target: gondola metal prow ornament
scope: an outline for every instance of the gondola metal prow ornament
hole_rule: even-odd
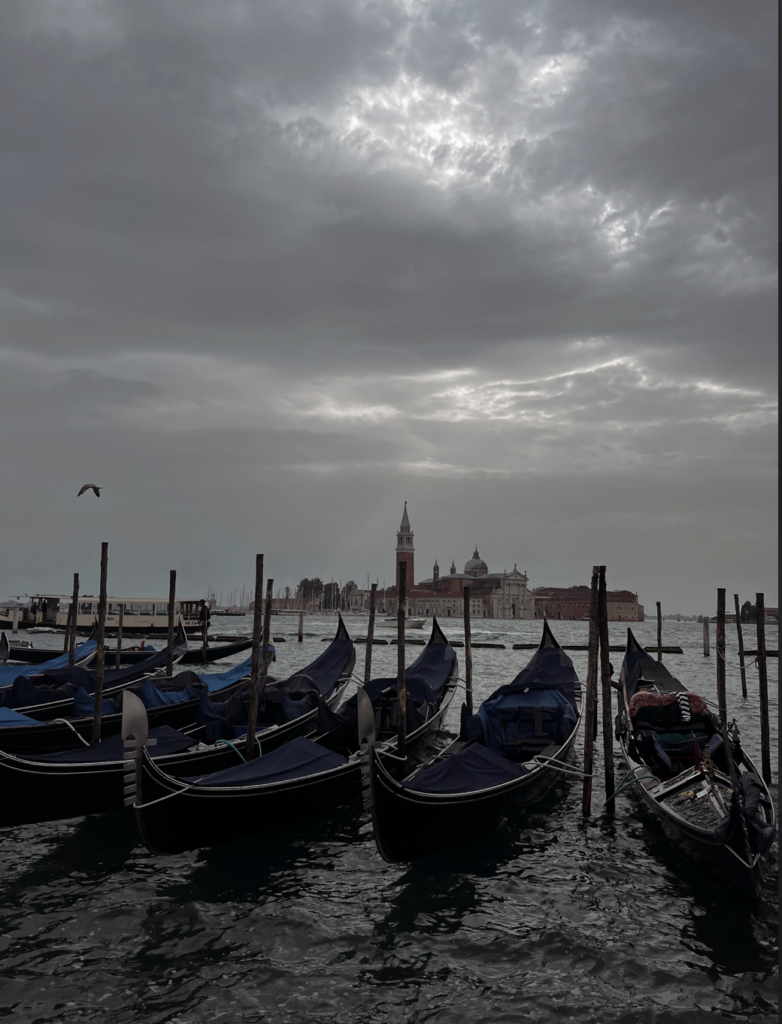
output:
[[[371,775],[369,763],[370,751],[375,747],[375,726],[374,711],[371,700],[363,686],[358,686],[357,691],[357,726],[360,755],[363,810],[369,813],[372,809]]]
[[[157,746],[157,740],[148,736],[148,718],[146,709],[141,699],[135,694],[126,690],[123,694],[121,736],[123,741],[125,765],[124,780],[124,806],[135,805],[138,785],[136,776],[140,766],[140,757],[143,746]]]

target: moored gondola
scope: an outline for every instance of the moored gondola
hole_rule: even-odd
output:
[[[646,810],[660,823],[668,837],[692,856],[715,863],[723,880],[754,898],[763,882],[766,854],[776,834],[775,808],[771,794],[748,754],[742,749],[736,728],[727,729],[702,698],[687,689],[666,667],[648,654],[629,630],[620,679],[620,707],[615,730],[629,778],[635,780],[631,788]]]
[[[0,752],[0,827],[67,818],[123,807],[123,758],[122,733],[126,732],[127,712],[105,715],[101,725],[113,731],[98,744],[88,745],[92,721],[91,717],[72,723],[85,738],[76,749],[22,756]],[[242,763],[245,726],[231,727],[227,739],[218,736],[213,743],[202,743],[207,727],[197,722],[201,704],[208,704],[212,713],[206,721],[225,730],[225,715],[218,719],[213,711],[221,709],[222,702],[233,698],[240,709],[245,705],[243,687],[249,677],[251,658],[234,669],[218,675],[196,677],[205,685],[195,698],[156,706],[143,703],[181,694],[155,691],[150,681],[122,692],[123,701],[132,693],[145,705],[149,735],[155,739],[154,758],[171,775],[214,772]],[[297,736],[312,734],[316,728],[320,698],[328,708],[336,704],[344,693],[355,662],[355,650],[342,620],[330,647],[284,684],[263,676],[268,688],[276,687],[283,700],[262,702],[257,735],[262,750],[271,750]],[[264,721],[264,711],[284,720]]]
[[[83,737],[91,733],[91,718],[95,675],[80,667],[66,668],[18,677],[12,685],[0,689],[0,750],[20,754],[63,750],[81,744],[80,733]],[[167,653],[164,649],[138,665],[119,670],[104,672],[104,708],[114,710],[111,703],[122,691],[159,671],[166,661]],[[175,635],[173,658],[175,664],[187,648],[186,637],[181,623]],[[111,723],[107,722],[106,729],[102,736],[111,734]]]
[[[146,746],[141,746],[138,753],[136,815],[143,840],[150,852],[168,854],[253,836],[307,818],[357,797],[361,791],[360,745],[362,728],[357,697],[353,697],[335,715],[321,704],[319,718],[322,731],[313,741],[302,736],[252,761],[223,772],[176,777],[162,770]],[[407,692],[407,748],[408,752],[442,723],[456,688],[457,659],[454,651],[435,621],[429,643],[405,673]],[[378,729],[377,753],[391,762],[398,748],[398,704],[395,679],[372,680],[365,689]],[[141,723],[137,735],[146,727]]]
[[[205,651],[201,643],[197,642],[184,653],[178,664],[182,665],[209,664],[230,658],[251,648],[253,639],[244,637],[235,641],[208,646]],[[121,664],[126,665],[136,664],[150,656],[150,647],[121,648],[120,655]],[[107,649],[106,654],[107,663],[115,664],[116,656],[116,649]]]
[[[58,671],[67,669],[69,665],[69,653],[58,654],[55,650],[35,649],[36,658],[32,660],[26,656],[31,653],[30,649],[9,646],[6,664],[0,665],[0,687],[10,686],[20,676],[30,676],[49,671]],[[74,663],[75,667],[86,667],[94,658],[97,652],[97,642],[94,638],[95,629],[86,641],[75,648],[74,654],[75,658]],[[35,665],[34,669],[24,666]]]
[[[460,736],[441,753],[400,782],[390,775],[371,740],[368,744],[369,798],[376,844],[383,858],[389,862],[406,861],[483,835],[497,825],[502,811],[511,805],[527,808],[542,798],[553,785],[574,744],[581,713],[581,689],[575,669],[544,621],[542,638],[536,654],[512,682],[496,690],[471,717],[463,705]]]

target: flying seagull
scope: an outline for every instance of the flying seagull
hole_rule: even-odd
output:
[[[101,488],[97,485],[89,483],[83,485],[80,489],[77,496],[80,496],[87,491],[91,489],[93,490],[96,496],[100,497],[100,492]]]

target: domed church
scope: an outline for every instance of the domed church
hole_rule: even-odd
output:
[[[470,586],[470,609],[472,618],[535,619],[534,599],[527,587],[528,577],[514,565],[512,571],[490,572],[487,563],[482,559],[476,546],[471,558],[466,561],[463,572],[458,572],[453,561],[447,575],[441,576],[438,563],[434,563],[432,577],[411,586],[414,577],[414,537],[405,503],[404,513],[397,536],[396,557],[396,582],[398,595],[400,561],[407,563],[407,611],[410,616],[436,616],[442,618],[463,616],[463,591],[465,586]]]

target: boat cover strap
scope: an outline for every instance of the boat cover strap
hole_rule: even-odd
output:
[[[472,743],[446,759],[423,769],[412,779],[401,783],[406,789],[419,792],[447,794],[478,792],[520,778],[530,772],[522,765],[513,763],[479,743]]]
[[[264,785],[282,781],[308,777],[346,764],[346,758],[302,737],[298,737],[269,753],[250,761],[210,775],[186,777],[182,781],[210,787],[230,787],[254,785]]]

